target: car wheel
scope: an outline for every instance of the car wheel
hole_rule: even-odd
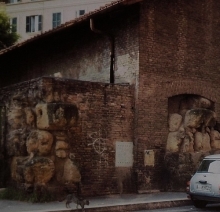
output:
[[[198,200],[193,200],[193,205],[197,208],[202,208],[206,207],[207,203],[206,201]]]

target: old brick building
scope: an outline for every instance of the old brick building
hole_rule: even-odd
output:
[[[189,178],[202,157],[207,154],[212,154],[219,151],[220,136],[219,132],[220,104],[219,92],[220,42],[219,38],[220,2],[216,0],[167,1],[163,0],[120,0],[106,6],[48,32],[0,52],[0,60],[1,68],[0,75],[2,107],[8,109],[12,107],[30,108],[34,111],[40,107],[48,116],[48,122],[46,126],[40,122],[41,113],[36,115],[37,124],[32,129],[28,128],[26,142],[28,143],[31,130],[47,130],[53,135],[55,144],[55,151],[60,149],[58,143],[63,147],[68,143],[68,147],[74,155],[75,159],[80,166],[82,192],[88,195],[124,192],[142,192],[152,190],[179,190],[184,188],[185,181]],[[67,122],[56,121],[56,111],[51,109],[58,105],[65,110],[70,105],[75,105],[78,112],[76,124],[68,125],[68,114],[65,118]],[[5,130],[6,138],[2,138],[2,146],[9,142],[6,135],[13,130],[9,123]],[[64,153],[56,153],[55,170],[61,167],[59,160],[63,157]],[[8,155],[7,148],[2,153],[10,162],[16,156],[21,156],[13,153]],[[61,182],[65,173],[61,173],[61,180],[58,169],[53,180]],[[193,123],[189,121],[194,114],[199,114]],[[25,157],[35,156],[35,152],[29,151]]]

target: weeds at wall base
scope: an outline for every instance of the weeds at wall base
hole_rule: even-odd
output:
[[[21,190],[20,190],[13,188],[10,187],[5,189],[1,191],[0,192],[0,199],[15,200],[20,201],[33,202],[31,203],[42,202],[48,202],[53,201],[55,200],[53,196],[49,193],[48,192],[38,193],[35,192],[31,193]]]

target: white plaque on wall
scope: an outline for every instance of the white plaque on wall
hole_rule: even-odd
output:
[[[154,168],[155,162],[155,154],[153,150],[145,150],[144,153],[144,165],[147,166],[153,166]]]
[[[133,165],[133,142],[116,142],[116,149],[115,162],[115,166],[118,167],[132,167]]]

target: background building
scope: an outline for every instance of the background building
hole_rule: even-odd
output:
[[[11,0],[6,2],[6,11],[11,19],[11,24],[14,25],[17,32],[21,37],[19,41],[22,41],[30,38],[36,35],[52,29],[66,22],[81,16],[90,11],[92,11],[108,3],[112,0]]]

